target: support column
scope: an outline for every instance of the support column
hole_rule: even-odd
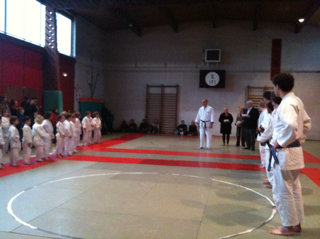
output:
[[[60,82],[59,59],[59,54],[57,48],[57,36],[56,17],[56,13],[51,1],[46,1],[46,5],[45,38],[45,47],[44,66],[43,68],[44,80],[43,84],[44,90],[60,91]]]
[[[272,80],[273,76],[280,73],[281,71],[281,59],[282,43],[282,39],[272,39],[272,43],[271,58],[271,76],[270,80]]]

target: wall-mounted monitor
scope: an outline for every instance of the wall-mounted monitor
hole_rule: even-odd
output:
[[[207,63],[214,62],[220,62],[221,60],[221,49],[206,49],[205,52],[205,62],[209,62]]]
[[[225,81],[226,71],[224,70],[200,70],[200,74],[199,87],[202,88],[225,88]]]

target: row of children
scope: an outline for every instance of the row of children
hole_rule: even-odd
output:
[[[83,145],[85,146],[91,144],[92,134],[92,130],[94,133],[94,143],[99,143],[101,136],[101,122],[98,111],[93,113],[93,119],[91,116],[91,112],[86,112],[86,117],[83,118],[82,123],[80,122],[81,117],[80,113],[68,114],[70,113],[62,113],[57,117],[56,132],[56,157],[70,156],[76,152],[75,148],[79,145],[80,137],[83,129]],[[51,112],[46,112],[43,117],[39,114],[35,119],[35,123],[30,130],[31,120],[28,116],[24,117],[23,136],[22,140],[23,148],[23,160],[24,164],[36,164],[31,162],[30,161],[31,150],[32,144],[35,148],[36,153],[35,162],[41,162],[46,161],[51,159],[49,154],[51,145],[54,138],[54,128],[51,122]],[[9,120],[10,124],[8,131],[2,129],[1,122],[5,122],[6,125],[7,117],[0,117],[0,169],[2,169],[2,151],[5,147],[6,142],[10,143],[10,166],[18,166],[19,152],[21,149],[20,136],[16,127],[19,123],[18,117],[12,115]]]

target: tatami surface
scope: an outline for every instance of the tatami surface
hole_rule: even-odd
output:
[[[226,238],[231,235],[240,238],[277,238],[266,231],[281,224],[277,212],[273,218],[272,199],[272,192],[261,183],[265,173],[259,167],[260,162],[258,152],[235,147],[235,141],[231,140],[229,146],[223,146],[220,138],[213,138],[213,149],[198,150],[199,141],[198,137],[133,134],[115,134],[104,136],[101,144],[78,148],[78,153],[74,156],[36,165],[14,168],[4,165],[4,170],[0,170],[0,238],[164,238]],[[320,142],[308,141],[304,146],[307,167],[301,173],[306,219],[303,225],[303,232],[290,238],[320,238]],[[4,163],[8,163],[8,156],[4,156]]]

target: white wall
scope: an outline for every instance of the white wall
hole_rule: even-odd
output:
[[[308,135],[310,139],[320,140],[320,133],[318,125],[320,124],[319,113],[320,98],[318,94],[320,87],[319,75],[320,65],[320,28],[307,26],[298,34],[293,34],[293,26],[284,24],[260,23],[257,31],[252,31],[252,22],[219,21],[218,29],[213,29],[210,22],[191,23],[180,25],[180,33],[174,33],[170,26],[161,26],[144,29],[142,38],[137,36],[129,30],[117,31],[106,33],[103,39],[103,50],[106,73],[105,78],[105,105],[115,113],[115,126],[119,126],[121,121],[133,118],[139,123],[145,117],[146,91],[146,84],[180,85],[179,114],[178,120],[184,119],[188,124],[195,116],[203,98],[207,98],[215,110],[215,119],[214,134],[219,136],[219,127],[218,118],[224,107],[228,106],[232,115],[235,116],[239,105],[244,105],[247,86],[272,86],[270,79],[271,45],[272,39],[282,39],[282,70],[293,72],[296,79],[295,93],[304,101],[307,111],[313,120],[313,131]],[[207,48],[220,48],[222,52],[222,61],[218,67],[227,71],[225,89],[199,89],[199,69],[207,68],[203,62],[204,56],[203,50]],[[217,66],[212,66],[215,70]]]
[[[80,17],[77,17],[76,24],[76,53],[75,76],[75,86],[79,87],[82,92],[82,97],[89,98],[91,97],[89,84],[88,86],[87,82],[88,76],[88,71],[90,71],[91,67],[90,53],[93,45],[94,58],[93,61],[94,70],[93,72],[94,78],[99,71],[98,80],[93,98],[105,100],[105,83],[106,79],[105,62],[104,58],[106,54],[103,42],[105,41],[105,32],[96,27]],[[75,110],[78,111],[79,110],[79,106],[75,95]]]

